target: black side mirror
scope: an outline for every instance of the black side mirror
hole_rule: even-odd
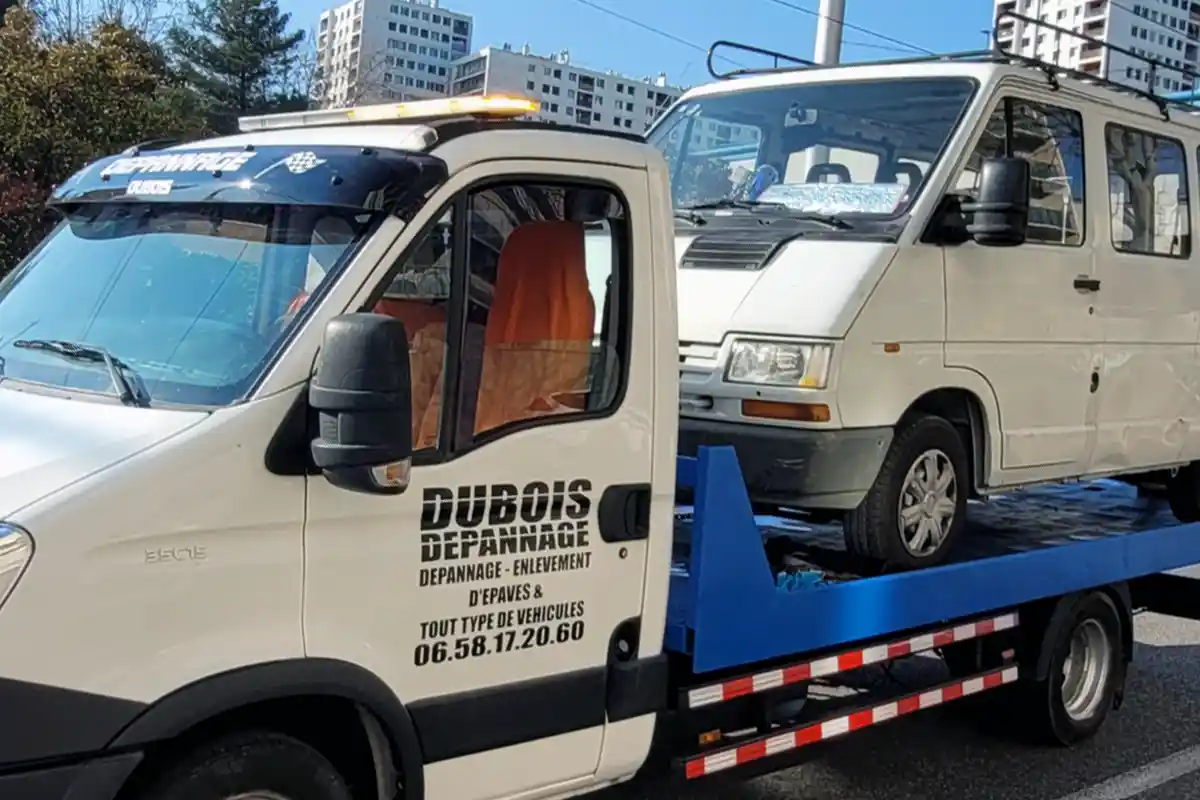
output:
[[[315,463],[333,485],[350,490],[376,494],[399,494],[408,487],[412,450],[411,379],[407,335],[403,323],[389,316],[369,313],[352,313],[335,317],[326,327],[317,370],[309,389],[309,404],[319,414],[319,437],[311,442],[311,452]]]
[[[985,158],[981,167],[977,201],[963,204],[962,210],[974,216],[967,230],[978,244],[986,246],[1016,246],[1025,243],[1031,193],[1031,172],[1029,162],[1022,158],[1008,157]]]

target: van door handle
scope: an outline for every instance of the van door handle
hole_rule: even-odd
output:
[[[1100,280],[1084,276],[1079,276],[1074,279],[1073,285],[1075,289],[1091,292],[1099,292],[1101,285]]]

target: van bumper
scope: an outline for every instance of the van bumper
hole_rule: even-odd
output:
[[[790,506],[805,509],[851,510],[860,504],[875,481],[893,437],[893,429],[889,427],[829,430],[804,429],[681,418],[678,453],[693,457],[701,446],[730,445],[735,449],[751,500],[756,503]]]
[[[0,772],[0,797],[4,800],[114,800],[142,757],[142,753],[126,753],[121,755],[93,758],[75,764],[12,772]]]

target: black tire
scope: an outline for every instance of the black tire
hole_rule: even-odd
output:
[[[1052,643],[1046,677],[1040,680],[1024,680],[1020,686],[1022,694],[1022,718],[1027,730],[1044,743],[1068,746],[1089,738],[1096,734],[1106,719],[1124,682],[1126,664],[1121,615],[1112,599],[1104,592],[1093,592],[1079,598]],[[1098,626],[1107,640],[1107,656],[1099,661],[1106,664],[1106,672],[1098,675],[1094,692],[1080,693],[1092,701],[1076,707],[1074,714],[1069,710],[1065,699],[1067,680],[1064,674],[1064,666],[1071,651],[1072,640],[1081,629],[1096,630],[1091,626]]]
[[[271,732],[247,732],[214,740],[186,753],[160,771],[136,797],[140,800],[221,800],[258,791],[270,793],[286,800],[352,800],[352,795],[345,781],[329,761],[315,749],[294,738]]]
[[[947,420],[931,415],[917,415],[902,422],[895,435],[875,481],[862,503],[844,518],[845,547],[853,554],[905,569],[914,569],[937,565],[947,557],[964,526],[969,478],[967,453],[959,432]],[[947,532],[938,546],[928,552],[913,552],[906,544],[900,532],[899,521],[901,493],[909,471],[928,453],[939,453],[947,459],[953,470],[955,509]]]
[[[1166,493],[1169,505],[1173,514],[1180,523],[1188,523],[1200,521],[1200,465],[1192,463],[1180,469],[1175,475],[1168,478],[1166,482]]]

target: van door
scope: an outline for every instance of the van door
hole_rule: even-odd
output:
[[[1195,345],[1199,331],[1196,297],[1200,295],[1200,272],[1191,261],[1188,153],[1181,141],[1132,124],[1097,121],[1097,130],[1103,128],[1102,162],[1107,179],[1103,198],[1097,198],[1107,223],[1097,233],[1099,287],[1092,297],[1104,332],[1103,365],[1098,396],[1096,449],[1092,459],[1094,471],[1122,471],[1165,464],[1180,458],[1195,458],[1200,437],[1188,442],[1189,426],[1198,424]],[[1181,455],[1187,441],[1190,454]]]
[[[1059,98],[1042,100],[1011,95],[998,97],[956,186],[957,193],[973,195],[982,158],[1011,154],[1025,157],[1032,163],[1034,198],[1031,207],[1027,243],[1017,248],[982,247],[972,242],[944,249],[947,308],[946,364],[979,372],[993,386],[998,402],[1002,437],[999,445],[1004,476],[992,476],[992,484],[1073,475],[1086,469],[1094,439],[1093,382],[1098,363],[1099,324],[1092,307],[1093,297],[1088,288],[1095,279],[1093,249],[1096,234],[1088,232],[1084,171],[1085,155],[1082,115],[1076,110],[1062,105]],[[1006,103],[1012,108],[1011,143],[1005,119]]]
[[[339,490],[320,477],[310,478],[307,510],[305,626],[308,655],[349,660],[381,677],[408,707],[423,749],[427,797],[489,798],[589,782],[600,760],[606,720],[606,673],[610,660],[636,653],[647,554],[643,513],[650,498],[654,365],[650,214],[644,169],[549,161],[493,163],[457,174],[412,226],[421,230],[398,247],[368,306],[403,319],[410,338],[416,447],[409,488],[400,496],[376,497]]]

